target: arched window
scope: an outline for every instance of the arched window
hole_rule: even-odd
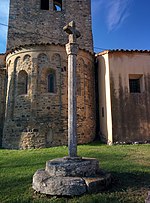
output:
[[[27,94],[28,88],[28,74],[25,72],[27,71],[21,70],[18,75],[18,95]]]
[[[49,0],[41,0],[41,10],[49,10]]]
[[[55,92],[55,79],[56,81],[55,77],[55,73],[53,72],[54,73],[50,73],[48,76],[48,92],[53,93]]]
[[[53,0],[53,9],[56,11],[62,11],[62,0]]]

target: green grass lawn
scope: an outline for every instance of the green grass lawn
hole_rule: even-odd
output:
[[[44,195],[40,196],[34,193],[31,186],[32,182],[32,177],[36,170],[41,168],[45,168],[45,161],[52,159],[59,157],[67,156],[67,147],[57,147],[44,149],[26,150],[22,151],[12,150],[8,150],[0,149],[0,203],[45,203],[49,202],[58,203],[97,203],[101,202],[102,203],[143,203],[147,195],[148,191],[150,191],[150,145],[132,145],[114,146],[110,146],[102,145],[98,143],[91,144],[78,146],[78,156],[97,158],[100,162],[101,168],[108,171],[112,174],[114,178],[113,182],[112,187],[105,191],[101,193],[72,198],[67,198],[47,197]]]

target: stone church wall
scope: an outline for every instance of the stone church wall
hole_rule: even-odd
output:
[[[47,147],[67,144],[67,100],[67,57],[64,46],[46,45],[41,45],[37,46],[35,45],[22,48],[9,54],[8,55],[6,60],[8,67],[8,79],[6,103],[6,116],[4,128],[3,143],[3,147],[8,148],[22,148],[20,149]],[[78,143],[87,143],[93,140],[95,136],[95,106],[94,83],[94,77],[93,56],[89,53],[85,51],[79,50],[78,56],[77,71],[77,123]],[[54,73],[55,77],[55,89],[53,93],[48,92],[48,73]]]
[[[5,56],[4,54],[0,54],[0,147],[2,144],[2,140],[3,128],[5,113],[5,104],[6,88],[6,71],[5,64],[4,59],[5,61]]]

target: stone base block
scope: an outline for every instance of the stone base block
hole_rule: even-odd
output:
[[[87,192],[90,193],[97,193],[97,192],[105,190],[111,183],[111,174],[107,174],[106,172],[106,174],[102,176],[92,177],[86,178],[82,178],[84,179],[87,186]]]
[[[61,159],[55,159],[47,162],[46,165],[46,169],[39,170],[34,174],[33,178],[33,182],[32,186],[34,190],[43,194],[51,195],[64,196],[77,196],[81,195],[85,193],[95,193],[104,190],[111,182],[111,175],[103,172],[99,169],[99,165],[97,160],[95,159],[86,158],[78,159],[69,159],[63,158]]]
[[[82,178],[78,177],[54,177],[48,176],[46,171],[44,170],[39,170],[34,174],[33,179],[33,184],[32,186],[34,190],[43,194],[53,195],[62,196],[72,196],[81,195],[85,193],[86,191],[86,186],[85,182]]]
[[[65,158],[60,158],[52,160],[46,162],[46,169],[45,169],[49,174],[51,176],[56,176],[54,177],[62,176],[67,177],[65,176],[78,177],[76,176],[83,177],[87,177],[94,176],[98,173],[99,169],[99,163],[97,159],[93,158],[83,158],[79,157],[75,158],[69,158],[63,157]]]

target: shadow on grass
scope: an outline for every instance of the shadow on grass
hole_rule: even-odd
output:
[[[133,173],[123,173],[111,172],[111,173],[113,177],[113,182],[111,188],[108,190],[113,191],[120,191],[129,189],[140,190],[144,188],[147,190],[149,190],[150,188],[150,173]]]
[[[102,191],[104,192],[96,194],[93,196],[92,194],[92,197],[88,196],[88,201],[87,200],[85,196],[86,201],[81,201],[79,198],[79,201],[75,198],[76,200],[63,199],[57,198],[57,201],[52,198],[51,200],[49,199],[50,202],[69,202],[80,202],[90,202],[90,198],[91,198],[91,202],[97,202],[101,200],[103,203],[108,202],[106,203],[113,202],[111,203],[120,202],[130,202],[126,196],[125,194],[128,190],[133,191],[141,191],[141,195],[142,195],[149,190],[150,174],[148,173],[120,173],[114,172],[112,171],[111,173],[113,177],[113,181],[112,186],[106,191]],[[1,189],[0,187],[1,194],[8,194],[8,198],[7,196],[4,198],[4,195],[2,199],[9,198],[12,200],[10,202],[20,203],[31,202],[38,202],[38,203],[42,202],[48,202],[48,199],[46,200],[39,198],[34,199],[34,201],[33,200],[33,191],[30,191],[31,186],[32,182],[32,175],[25,175],[21,177],[10,177],[1,182]],[[126,200],[116,200],[119,196],[120,194],[120,199],[122,194]],[[131,202],[134,202],[134,195],[130,194],[130,196],[133,200]],[[26,194],[27,192],[27,198],[26,196],[25,198]],[[110,194],[112,195],[108,195],[108,193]],[[14,196],[14,200],[13,202],[13,198]],[[3,201],[6,202],[8,201]]]

